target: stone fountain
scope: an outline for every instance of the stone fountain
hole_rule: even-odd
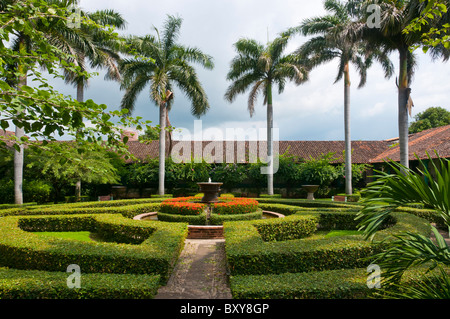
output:
[[[216,182],[211,182],[211,181],[210,177],[208,182],[206,182],[196,183],[198,184],[200,188],[200,192],[204,194],[203,198],[201,199],[201,203],[211,204],[212,203],[216,203],[218,202],[219,192],[221,191],[220,186],[224,185],[222,184],[224,183]]]
[[[310,200],[314,200],[314,193],[316,192],[319,187],[319,185],[302,185],[302,187],[306,190],[308,194],[307,195],[307,199]]]

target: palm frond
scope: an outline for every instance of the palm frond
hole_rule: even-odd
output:
[[[358,215],[357,219],[361,220],[360,226],[365,232],[367,237],[372,237],[389,214],[392,209],[408,203],[415,203],[420,202],[436,210],[439,215],[447,225],[450,225],[450,205],[449,201],[450,195],[450,161],[446,159],[437,158],[438,165],[433,163],[432,165],[435,171],[434,176],[418,156],[417,159],[423,169],[416,172],[411,169],[405,167],[399,163],[391,161],[387,163],[388,166],[393,173],[389,174],[385,172],[377,171],[374,177],[376,181],[370,183],[364,192],[366,196],[363,202],[364,206]],[[430,155],[428,154],[429,161],[433,162]]]

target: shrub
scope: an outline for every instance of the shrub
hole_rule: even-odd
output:
[[[356,236],[321,238],[310,240],[308,238],[293,240],[273,242],[265,242],[262,236],[254,226],[255,222],[232,222],[224,224],[224,231],[227,244],[226,253],[229,266],[232,275],[241,275],[272,274],[287,272],[302,272],[364,267],[368,264],[363,259],[383,250],[386,244],[381,240],[394,238],[392,236],[406,230],[411,230],[427,236],[430,234],[430,225],[423,219],[409,214],[395,213],[393,216],[395,225],[378,232],[373,242],[365,241],[363,236]],[[348,221],[351,214],[336,214],[335,220],[326,222],[322,220],[333,214],[309,213],[318,216],[318,224],[341,225],[346,222],[337,222],[336,219],[341,218]],[[256,223],[280,223],[276,218],[262,221]],[[354,218],[357,213],[352,213]]]
[[[216,203],[212,204],[213,210],[214,213],[223,215],[228,214],[246,214],[251,213],[256,211],[258,207],[258,203],[256,200],[248,198],[233,198],[222,203]]]
[[[0,266],[21,269],[30,269],[48,271],[64,271],[69,264],[78,264],[84,273],[154,274],[159,275],[162,282],[166,281],[183,246],[184,240],[187,235],[187,225],[182,223],[146,222],[131,220],[119,215],[100,214],[102,215],[71,215],[49,216],[7,217],[0,218],[0,231],[3,235],[0,239]],[[81,231],[102,232],[102,236],[108,236],[112,240],[120,242],[132,242],[141,241],[140,245],[76,241],[57,238],[43,238],[28,231]]]
[[[264,241],[282,241],[307,237],[316,231],[318,218],[316,216],[308,215],[294,215],[289,217],[273,219],[270,223],[263,220],[257,221],[253,223],[259,233]]]
[[[81,288],[71,289],[67,287],[67,272],[52,272],[33,270],[21,270],[4,268],[0,268],[0,299],[141,299],[154,298],[160,285],[160,275],[154,275],[114,274],[82,274]]]

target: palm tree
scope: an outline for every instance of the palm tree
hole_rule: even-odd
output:
[[[450,14],[445,14],[438,19],[434,20],[432,25],[423,26],[421,30],[417,30],[407,33],[404,32],[405,28],[409,25],[417,18],[421,17],[427,5],[427,1],[413,0],[362,0],[361,12],[364,15],[358,25],[360,31],[358,35],[365,39],[370,46],[379,48],[386,52],[398,52],[399,56],[398,93],[398,121],[400,156],[400,163],[409,168],[408,126],[409,116],[413,104],[410,96],[412,79],[417,66],[416,57],[412,50],[416,45],[420,45],[422,40],[422,34],[427,32],[430,27],[436,27],[440,28],[446,23],[450,22]],[[445,49],[442,44],[432,48],[428,51],[434,59],[441,58],[445,61],[449,58],[449,50]],[[374,5],[379,6],[380,20],[379,28],[370,27],[367,22],[371,17],[372,11],[369,10],[369,5]],[[449,7],[450,1],[442,0]]]
[[[88,60],[91,68],[106,68],[107,72],[105,76],[106,80],[120,80],[120,73],[118,69],[118,62],[121,58],[117,52],[121,49],[118,43],[112,43],[102,32],[98,32],[98,29],[93,29],[85,25],[80,25],[80,30],[69,30],[73,32],[64,34],[65,38],[54,39],[56,45],[63,48],[74,55],[74,59],[71,62],[80,67],[83,72],[87,71],[86,59]],[[96,23],[103,26],[111,26],[117,29],[123,29],[127,23],[119,13],[112,10],[99,10],[93,13],[79,12],[84,15]],[[88,84],[88,79],[84,76],[77,76],[76,73],[65,70],[65,80],[67,84],[71,84],[75,86],[77,91],[77,101],[84,102],[84,90]],[[84,41],[80,41],[79,37],[83,37]]]
[[[129,37],[126,42],[142,56],[138,58],[123,59],[118,66],[123,77],[121,88],[126,90],[121,103],[122,109],[128,109],[130,113],[134,110],[135,102],[138,95],[149,83],[150,87],[150,98],[159,108],[159,123],[160,127],[159,150],[159,194],[164,196],[164,190],[166,140],[165,136],[167,117],[167,113],[173,105],[173,89],[174,85],[181,89],[192,103],[191,110],[192,115],[199,117],[207,112],[210,106],[205,92],[198,78],[194,67],[190,63],[197,63],[208,69],[213,69],[213,58],[196,48],[184,46],[177,43],[182,22],[181,17],[168,16],[161,33],[155,28],[156,36],[150,35],[139,37]]]
[[[64,49],[67,53],[71,53],[74,57],[73,60],[69,61],[80,67],[82,72],[87,72],[86,58],[90,63],[90,68],[106,68],[107,72],[104,79],[120,81],[120,74],[118,68],[118,62],[121,58],[117,52],[120,48],[119,43],[112,43],[105,35],[97,29],[93,29],[86,25],[80,25],[80,30],[63,30],[66,32],[61,32],[62,37],[49,38],[55,45]],[[127,23],[120,14],[112,10],[99,10],[93,13],[79,12],[84,15],[96,23],[103,26],[111,26],[117,29],[123,29]],[[77,92],[77,101],[84,102],[84,91],[88,84],[88,79],[76,72],[70,72],[64,68],[65,83],[75,85]],[[81,179],[76,182],[76,196],[79,201],[81,194]]]
[[[254,106],[259,93],[262,93],[264,97],[264,102],[267,106],[267,156],[269,171],[267,175],[268,195],[273,194],[273,111],[273,104],[272,89],[273,85],[277,85],[280,95],[284,90],[287,80],[293,81],[297,86],[307,81],[309,68],[304,60],[293,54],[282,55],[288,43],[290,35],[281,35],[265,46],[252,39],[248,39],[244,38],[237,41],[234,46],[238,54],[232,61],[230,69],[227,75],[227,80],[234,82],[226,89],[225,99],[232,103],[238,95],[244,93],[250,88],[250,93],[248,99],[248,111],[252,117],[255,110]]]
[[[417,157],[421,168],[416,171],[395,162],[388,162],[391,173],[376,171],[376,181],[370,183],[365,191],[364,205],[357,218],[360,222],[360,229],[364,230],[367,238],[372,238],[389,215],[398,207],[413,203],[421,203],[435,210],[438,217],[450,230],[450,163],[449,159],[442,159],[438,156],[434,161],[429,154],[427,161],[432,165],[427,165]],[[450,266],[450,248],[435,227],[431,227],[437,242],[425,236],[409,232],[397,236],[389,244],[388,249],[374,256],[374,262],[385,271],[382,275],[386,287],[400,287],[403,292],[400,297],[416,296],[422,298],[434,298],[446,295],[441,292],[447,291],[447,299],[450,280],[449,273],[442,270]],[[441,268],[441,272],[425,280],[426,284],[418,287],[401,287],[400,280],[407,269],[419,265],[425,267],[424,270],[436,268]],[[388,297],[392,295],[388,291]]]
[[[379,50],[375,50],[369,51],[360,40],[345,36],[353,32],[352,27],[356,17],[352,3],[348,1],[344,3],[339,0],[326,0],[323,5],[329,14],[304,20],[299,27],[290,31],[300,32],[306,36],[316,35],[298,49],[299,54],[310,57],[314,67],[338,58],[339,63],[338,72],[335,83],[344,78],[344,116],[345,138],[345,186],[346,194],[352,194],[352,164],[350,102],[350,64],[353,64],[359,72],[360,80],[358,88],[364,87],[367,79],[367,71],[374,59],[378,60],[383,67],[386,77],[391,77],[393,73],[393,66],[387,55]]]

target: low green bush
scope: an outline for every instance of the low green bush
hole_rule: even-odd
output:
[[[362,235],[313,239],[309,237],[302,239],[272,242],[265,242],[255,227],[253,222],[230,222],[224,224],[224,232],[227,244],[226,252],[229,268],[232,275],[239,275],[272,274],[288,272],[302,272],[363,267],[367,266],[363,258],[370,256],[383,250],[385,245],[381,240],[390,239],[394,235],[404,231],[414,231],[428,236],[430,232],[430,224],[423,219],[406,213],[394,213],[392,217],[395,224],[391,227],[379,231],[372,242],[364,240]],[[333,216],[333,223],[339,225],[345,224],[345,222],[336,222],[340,218],[348,221],[351,214],[332,214],[314,213],[318,218],[318,224],[323,224],[322,218]],[[277,218],[263,221],[267,223],[278,223]],[[328,225],[333,224],[327,220]]]
[[[81,279],[80,288],[68,288],[67,283],[67,279],[70,274],[66,272],[53,272],[33,270],[21,270],[4,268],[0,268],[0,299],[149,299],[155,296],[160,285],[160,275],[149,275],[92,273],[88,274],[82,273]]]
[[[160,204],[158,203],[142,203],[140,204],[113,206],[87,206],[82,205],[78,206],[67,204],[40,206],[34,206],[19,208],[15,208],[0,210],[0,216],[36,215],[56,215],[79,214],[120,214],[128,218],[132,218],[137,215],[157,211],[159,210]]]
[[[159,221],[170,222],[179,222],[186,223],[190,225],[206,225],[206,213],[202,212],[201,214],[189,215],[181,215],[177,214],[169,213],[158,212],[158,219]]]
[[[259,233],[264,241],[281,241],[304,238],[315,232],[317,228],[318,217],[310,215],[294,215],[287,217],[274,219],[269,222],[262,220],[255,221],[253,225]]]
[[[243,276],[231,276],[230,281],[230,286],[233,297],[239,299],[361,299],[374,298],[380,291],[380,289],[370,289],[367,285],[368,273],[366,268],[357,268],[355,269],[349,269],[318,271],[303,273],[291,273]],[[416,267],[406,271],[401,281],[409,285],[414,284],[420,284],[424,279],[423,274],[425,270],[420,267]]]
[[[187,225],[182,223],[169,223],[149,221],[144,222],[132,220],[119,215],[101,214],[91,215],[34,216],[16,216],[0,218],[0,266],[25,270],[62,271],[70,264],[76,264],[80,266],[83,273],[110,273],[149,274],[160,275],[162,282],[166,281],[183,246],[187,233]],[[83,231],[100,232],[111,240],[118,242],[137,243],[141,241],[140,245],[135,245],[99,242],[86,242],[56,238],[44,238],[30,232],[35,231]]]
[[[225,222],[230,221],[242,221],[257,220],[262,218],[262,210],[258,209],[256,211],[248,213],[234,214],[220,214],[212,213],[209,220],[209,224],[212,225],[221,225]]]

